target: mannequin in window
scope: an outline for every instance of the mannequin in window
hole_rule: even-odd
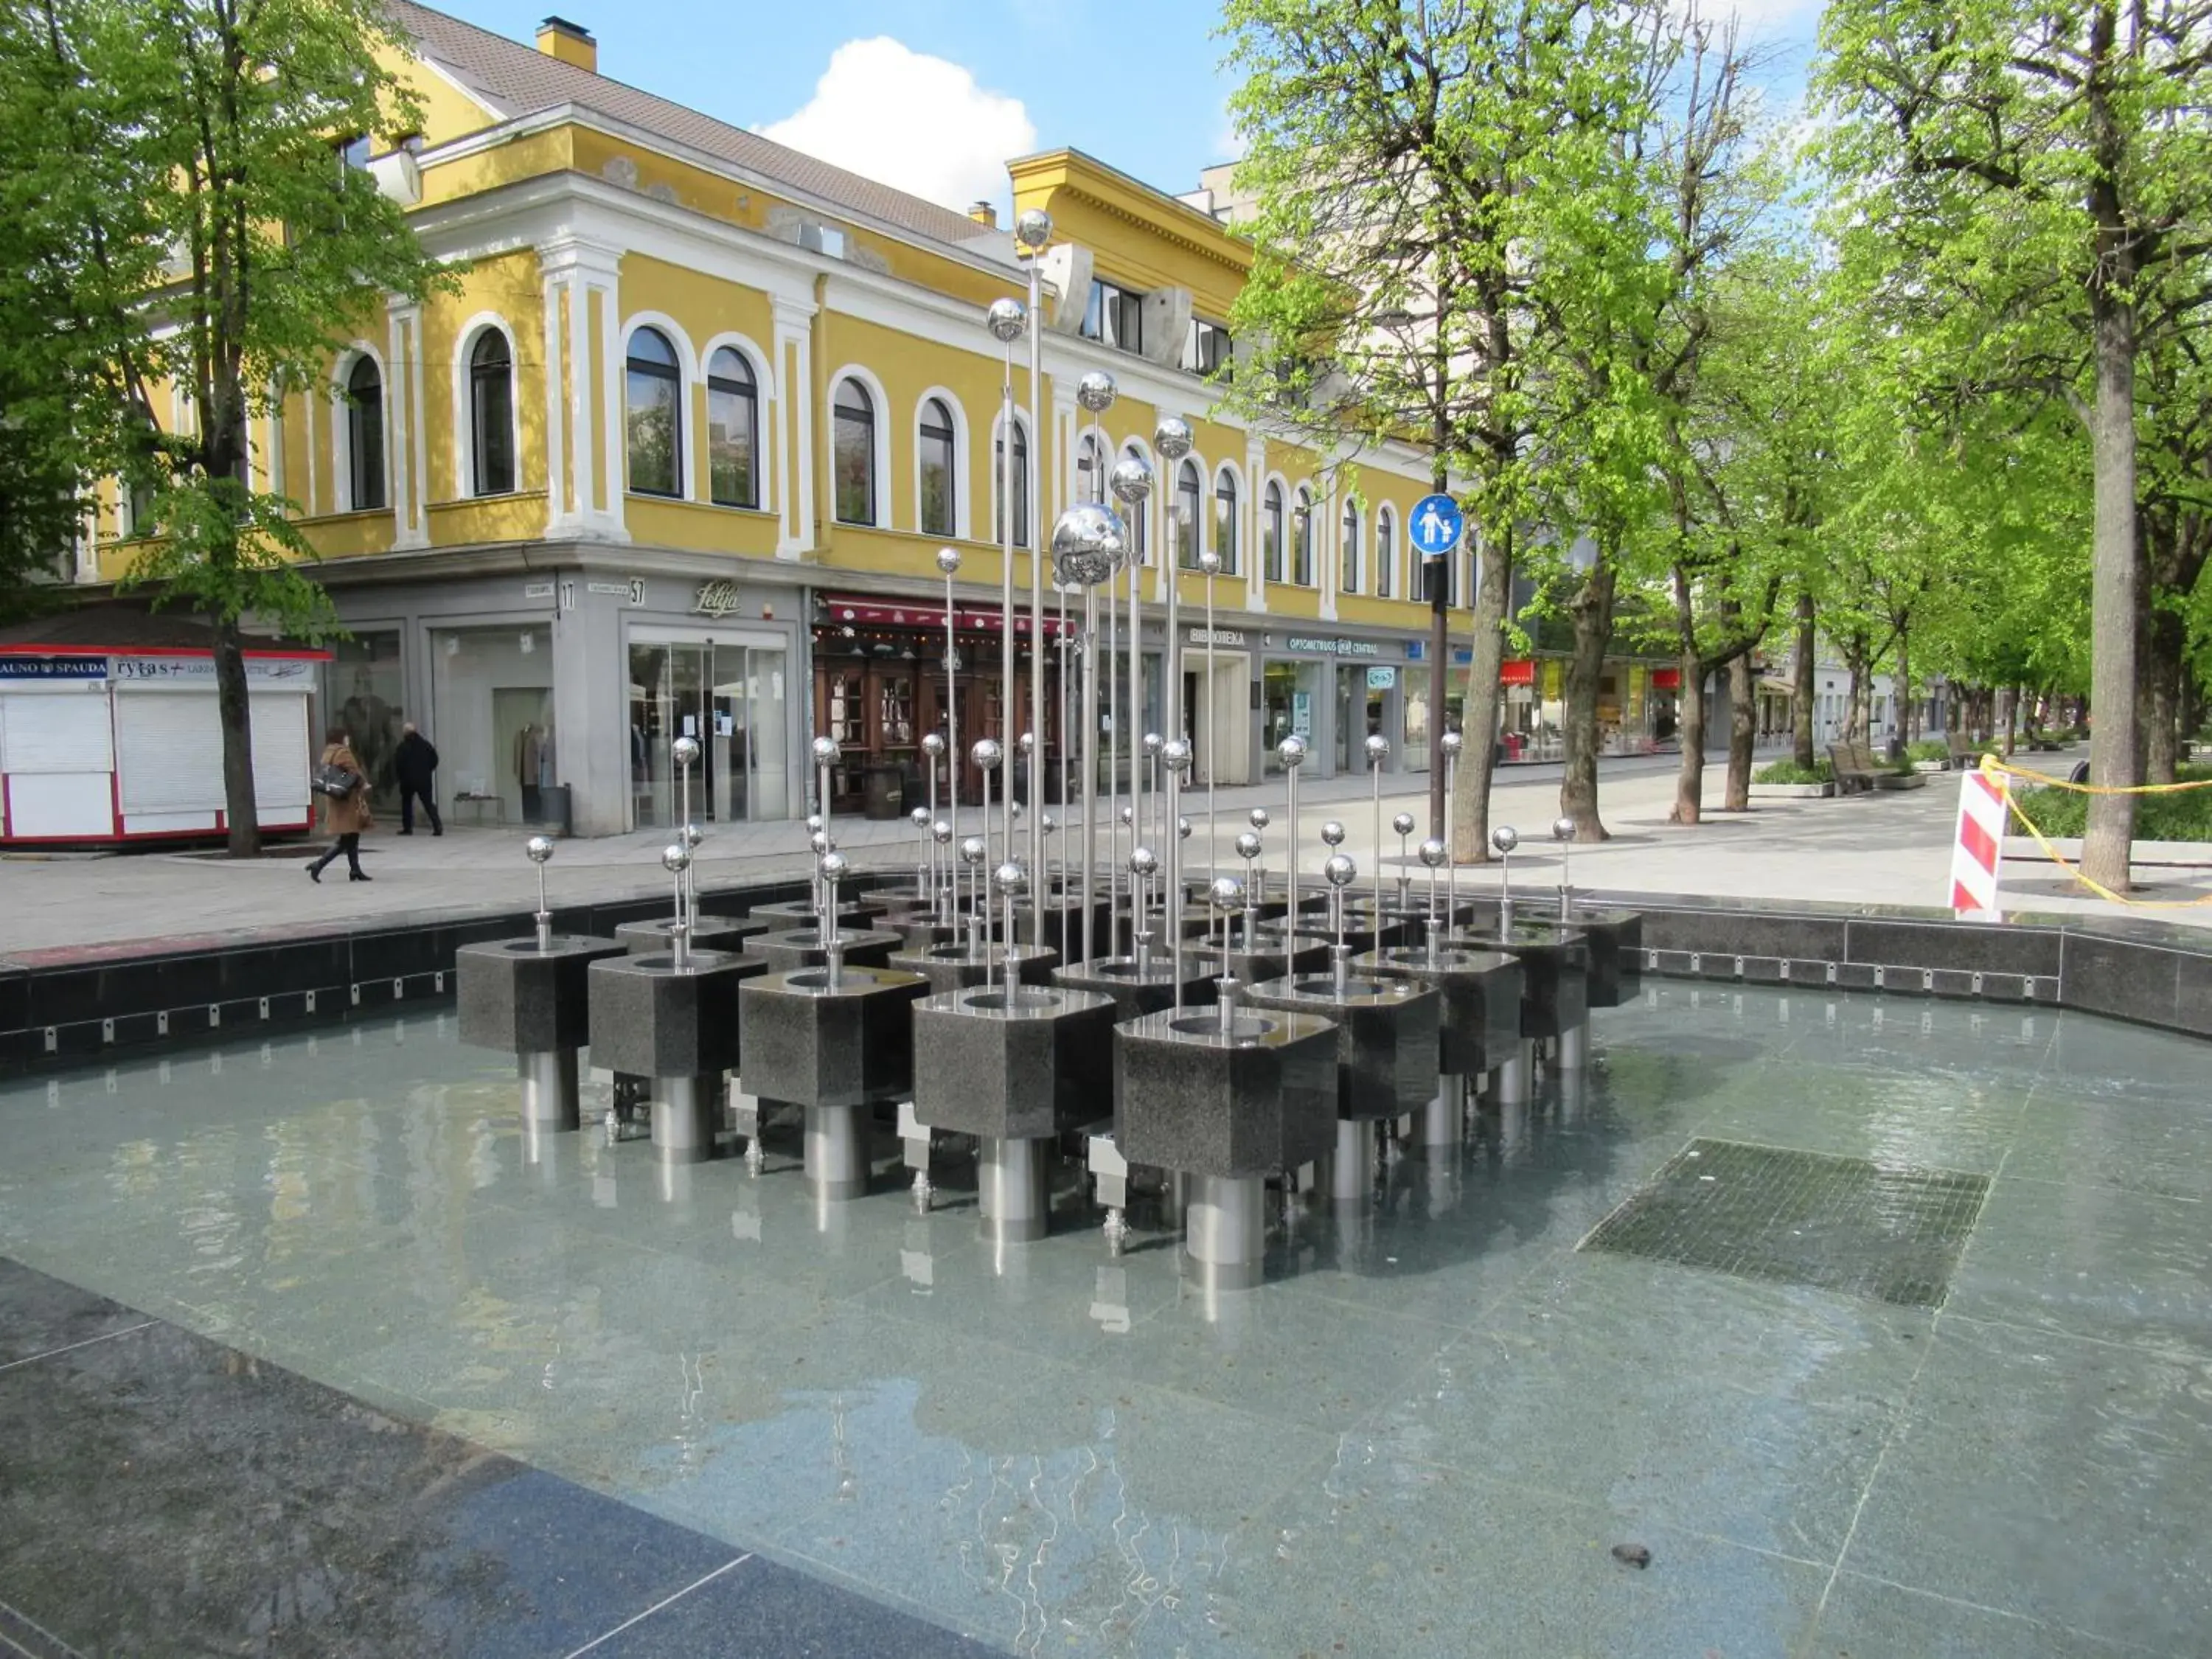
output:
[[[534,721],[516,733],[513,758],[513,771],[520,789],[522,818],[526,823],[542,822],[541,785],[545,769],[542,755],[548,740],[544,728]]]

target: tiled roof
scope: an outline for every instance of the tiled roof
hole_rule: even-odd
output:
[[[782,183],[827,203],[941,242],[962,246],[993,234],[963,214],[869,179],[643,90],[556,59],[549,54],[408,0],[385,0],[395,25],[415,40],[420,51],[509,118],[567,104],[578,105]]]

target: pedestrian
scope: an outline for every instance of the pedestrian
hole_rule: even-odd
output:
[[[313,783],[325,803],[326,825],[337,834],[332,847],[307,868],[312,879],[319,884],[323,869],[342,854],[347,859],[350,881],[372,880],[362,869],[359,859],[360,834],[372,826],[368,781],[343,726],[329,729]]]
[[[415,801],[419,798],[434,836],[442,836],[442,824],[435,800],[434,774],[439,764],[438,751],[411,721],[403,726],[403,734],[394,753],[394,771],[400,794],[401,836],[413,834]]]

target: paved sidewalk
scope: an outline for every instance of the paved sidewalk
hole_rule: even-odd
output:
[[[520,829],[450,829],[444,837],[402,837],[388,826],[364,838],[368,884],[349,884],[340,864],[311,884],[297,856],[240,865],[218,858],[156,853],[62,859],[0,859],[0,952],[485,907],[512,908],[533,901],[536,875],[521,854]],[[1668,824],[1677,759],[1665,755],[1608,762],[1601,776],[1601,805],[1613,841],[1569,853],[1577,887],[1743,897],[1934,906],[1946,898],[1956,780],[1939,775],[1925,789],[1828,800],[1763,802],[1749,815],[1716,814],[1691,829]],[[657,860],[665,830],[562,844],[548,872],[556,902],[657,895],[669,887]],[[1513,823],[1523,836],[1510,878],[1530,891],[1556,884],[1561,853],[1547,835],[1558,809],[1558,766],[1508,768],[1494,788],[1492,823]],[[799,823],[710,826],[699,865],[707,884],[804,873],[809,861]],[[1301,790],[1303,869],[1318,870],[1321,823],[1337,817],[1364,878],[1373,861],[1372,813],[1364,778],[1313,781]],[[1282,783],[1219,790],[1215,844],[1222,867],[1238,865],[1229,846],[1253,805],[1265,805],[1275,820],[1266,833],[1265,866],[1279,873],[1285,846]],[[2006,868],[2008,902],[2024,910],[2119,914],[2119,907],[2078,896],[2057,872],[2013,861]],[[862,868],[908,864],[916,845],[909,823],[836,819],[836,839]],[[2170,901],[2212,894],[2212,870],[2138,872],[2154,884],[2142,896]],[[1205,791],[1192,791],[1184,810],[1198,826],[1186,852],[1194,869],[1206,866]],[[1426,794],[1400,788],[1384,796],[1384,817],[1405,809],[1425,821]],[[2132,910],[2138,916],[2212,927],[2212,904],[2189,910]],[[1074,853],[1073,820],[1063,809],[1048,809],[1067,826],[1048,844],[1054,860]],[[1492,886],[1500,874],[1494,866],[1462,870],[1462,884]],[[1706,800],[1720,799],[1724,766],[1707,768]],[[1395,875],[1400,853],[1385,824],[1384,871]]]

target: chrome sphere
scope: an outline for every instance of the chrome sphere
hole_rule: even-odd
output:
[[[836,763],[841,757],[841,747],[835,738],[826,736],[816,738],[811,743],[811,750],[813,760],[817,766]]]
[[[1051,541],[1056,581],[1064,587],[1091,587],[1104,582],[1125,564],[1128,532],[1118,514],[1099,503],[1079,503],[1063,511],[1055,521]]]
[[[804,821],[805,829],[811,833],[822,830],[825,826],[825,822],[822,813],[809,813]]]
[[[1035,733],[1025,731],[1019,735],[1017,741],[1017,747],[1019,753],[1026,757],[1034,752],[1036,745]]]
[[[1417,852],[1421,863],[1431,869],[1441,868],[1448,860],[1449,850],[1444,841],[1432,837],[1424,841]]]
[[[1335,820],[1327,820],[1322,827],[1320,836],[1324,843],[1331,847],[1340,846],[1346,838],[1346,830],[1342,823]]]
[[[1394,816],[1391,821],[1391,830],[1401,837],[1410,835],[1416,826],[1416,822],[1412,814],[1401,812]]]
[[[1553,838],[1556,841],[1563,842],[1571,841],[1576,834],[1576,822],[1571,816],[1561,815],[1553,821],[1551,829]]]
[[[987,311],[986,325],[993,337],[1003,343],[1008,343],[1020,337],[1027,330],[1027,313],[1021,302],[1010,297],[1003,297],[993,301]]]
[[[1243,883],[1234,877],[1221,876],[1214,878],[1208,886],[1208,897],[1214,908],[1219,910],[1242,909],[1244,901]]]
[[[962,841],[959,849],[959,855],[963,862],[970,866],[981,865],[987,855],[988,848],[982,838],[970,836]]]
[[[1126,456],[1114,465],[1109,475],[1109,488],[1115,499],[1135,506],[1147,499],[1153,487],[1153,473],[1148,463],[1139,456]]]
[[[946,740],[942,734],[933,731],[924,735],[921,745],[926,754],[933,759],[943,757],[947,746]]]
[[[1046,834],[1056,833],[1060,826],[1055,817],[1047,812],[1042,818],[1042,831]]]
[[[1164,743],[1163,736],[1158,732],[1147,732],[1143,737],[1142,743],[1145,754],[1149,757],[1158,757],[1161,752]]]
[[[1364,741],[1364,753],[1370,768],[1379,765],[1390,754],[1390,744],[1386,737],[1378,733],[1370,735]]]
[[[690,850],[678,842],[665,847],[660,857],[664,868],[673,873],[680,873],[689,867],[691,859]]]
[[[1271,822],[1270,815],[1264,807],[1254,807],[1248,815],[1249,821],[1255,830],[1263,830],[1268,827]]]
[[[1149,848],[1139,846],[1133,849],[1129,857],[1128,868],[1133,874],[1141,878],[1150,878],[1158,872],[1160,866],[1158,856]]]
[[[1026,807],[1022,801],[1016,799],[1008,803],[1008,811],[1011,819],[1018,822],[1025,816]]]
[[[1239,856],[1249,861],[1259,858],[1262,850],[1261,838],[1255,832],[1248,830],[1239,834],[1233,843],[1234,848]]]
[[[957,572],[961,566],[962,559],[958,550],[947,546],[939,548],[934,558],[939,573],[949,577]]]
[[[704,832],[696,823],[684,825],[680,835],[688,848],[696,849],[705,839]]]
[[[996,739],[986,738],[976,742],[971,749],[970,758],[978,768],[987,772],[994,771],[999,767],[1004,757],[1003,747]]]
[[[834,882],[842,879],[849,871],[849,863],[845,854],[833,850],[821,855],[817,867],[819,874],[826,880]]]
[[[1154,448],[1166,461],[1175,462],[1188,455],[1194,447],[1194,434],[1188,422],[1177,416],[1165,416],[1158,422],[1153,438]]]
[[[1172,773],[1179,776],[1188,772],[1194,761],[1191,744],[1186,740],[1179,738],[1167,740],[1162,744],[1159,753],[1161,763]]]
[[[1353,859],[1340,853],[1333,854],[1324,862],[1322,872],[1329,884],[1340,889],[1349,885],[1357,877],[1357,869]]]
[[[525,849],[526,858],[534,864],[543,866],[555,855],[556,844],[552,839],[543,835],[532,836],[526,843]]]
[[[1302,765],[1308,756],[1308,745],[1303,738],[1293,735],[1283,739],[1278,746],[1278,757],[1284,768],[1294,769]]]
[[[1493,848],[1501,854],[1509,854],[1516,848],[1519,843],[1518,831],[1510,825],[1500,825],[1492,830],[1490,840]]]
[[[915,806],[909,815],[909,820],[918,830],[926,830],[930,821],[928,809],[924,806]]]
[[[1077,402],[1085,410],[1094,414],[1102,413],[1109,409],[1117,399],[1117,389],[1113,376],[1104,370],[1092,370],[1085,374],[1079,381],[1076,392]]]
[[[679,768],[686,768],[696,764],[702,756],[702,747],[696,739],[689,736],[677,738],[672,745],[672,758]]]
[[[1033,253],[1042,250],[1049,241],[1053,228],[1052,220],[1045,210],[1032,208],[1023,212],[1016,219],[1013,229],[1014,239],[1018,247]]]
[[[939,846],[950,844],[953,835],[952,826],[942,818],[931,823],[930,834],[933,842]]]
[[[1447,759],[1455,757],[1462,751],[1464,741],[1463,736],[1459,731],[1446,731],[1442,736],[1440,741],[1442,750]]]
[[[1193,833],[1192,821],[1187,817],[1178,817],[1176,823],[1176,830],[1179,840],[1188,840]]]
[[[1206,548],[1198,554],[1197,567],[1200,573],[1209,578],[1218,574],[1222,568],[1222,557],[1215,549]]]
[[[834,844],[825,831],[817,830],[810,835],[809,841],[810,849],[818,855],[825,854],[831,849]]]
[[[1028,884],[1027,872],[1020,864],[1010,860],[1000,864],[993,871],[992,879],[994,889],[1004,896],[1017,896],[1025,891]]]
[[[1125,826],[1132,823],[1133,817],[1133,811],[1132,806],[1125,805],[1120,809],[1119,822]]]

